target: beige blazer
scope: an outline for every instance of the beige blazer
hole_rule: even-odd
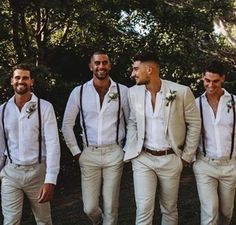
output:
[[[165,80],[161,80],[162,84],[164,107],[163,106],[164,114],[164,123],[165,129],[164,131],[167,139],[172,148],[178,156],[182,157],[185,161],[190,162],[197,148],[200,136],[201,122],[199,111],[196,106],[195,99],[189,87]],[[128,127],[126,142],[124,149],[125,152],[124,161],[128,161],[136,157],[141,153],[145,137],[145,85],[135,85],[129,89],[130,116],[128,122],[127,129]],[[166,106],[167,101],[164,97],[171,91],[176,91],[176,98]]]

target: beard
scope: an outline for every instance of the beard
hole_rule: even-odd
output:
[[[31,92],[31,87],[29,87],[26,85],[16,85],[15,87],[14,85],[14,90],[17,94],[22,95],[27,94],[25,93]]]
[[[136,85],[146,85],[150,82],[147,80],[141,80],[135,79]]]
[[[99,80],[105,80],[109,75],[108,71],[98,71],[97,73],[97,70],[94,74],[95,77]]]

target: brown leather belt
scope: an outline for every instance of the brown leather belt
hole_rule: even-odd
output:
[[[175,153],[172,148],[162,151],[157,151],[151,150],[145,147],[143,147],[143,150],[146,152],[151,154],[155,156],[162,156],[171,154],[175,154]]]

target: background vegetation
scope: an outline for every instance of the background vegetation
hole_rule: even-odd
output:
[[[104,49],[109,53],[113,63],[112,78],[117,81],[131,86],[130,75],[130,68],[132,56],[138,51],[153,50],[158,54],[162,63],[162,77],[192,86],[193,91],[198,95],[201,91],[199,83],[200,72],[206,60],[210,58],[219,58],[226,64],[228,71],[228,88],[234,93],[236,62],[236,33],[235,29],[236,19],[236,0],[223,1],[219,0],[148,0],[144,1],[138,0],[103,0],[99,1],[89,0],[0,0],[0,89],[1,93],[0,98],[1,103],[11,95],[8,76],[10,68],[20,62],[30,62],[37,66],[37,84],[34,91],[39,95],[50,100],[54,104],[60,120],[67,97],[73,86],[86,81],[92,77],[87,66],[90,54],[97,49]]]

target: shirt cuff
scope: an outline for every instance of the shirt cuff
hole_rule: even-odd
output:
[[[182,154],[182,157],[181,158],[189,163],[192,161],[193,157],[192,155],[186,154]]]
[[[73,156],[74,156],[81,153],[81,151],[78,146],[73,146],[75,147],[70,148],[70,150]]]
[[[50,183],[56,185],[57,181],[57,174],[47,173],[45,179],[44,183]]]

